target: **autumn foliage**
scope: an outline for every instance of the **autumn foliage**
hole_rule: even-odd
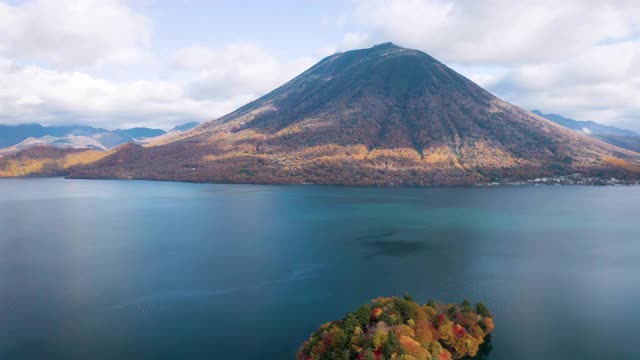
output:
[[[372,48],[350,51],[328,57],[307,71],[266,95],[223,117],[207,122],[190,132],[155,142],[142,149],[119,148],[118,153],[90,165],[71,169],[70,176],[76,178],[125,178],[227,183],[290,184],[300,183],[391,186],[463,185],[525,180],[579,173],[606,179],[640,179],[640,154],[612,146],[565,128],[504,102],[426,54],[390,44],[383,44]]]
[[[476,356],[481,346],[489,336],[494,327],[493,319],[485,305],[479,303],[474,310],[466,300],[460,306],[453,304],[437,304],[431,301],[421,306],[409,298],[387,297],[374,299],[370,304],[366,304],[342,319],[324,324],[301,346],[297,355],[298,360],[348,359],[369,360],[395,359],[412,360],[450,360]]]
[[[75,166],[79,166],[92,163],[108,155],[108,152],[86,149],[57,148],[49,146],[35,146],[11,155],[0,156],[0,177],[33,176],[45,176],[66,175],[69,169]]]

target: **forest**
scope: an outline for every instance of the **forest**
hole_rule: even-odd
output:
[[[342,319],[326,323],[319,327],[300,348],[297,355],[297,360],[348,360],[352,359],[365,360],[401,359],[406,360],[447,360],[467,358],[473,358],[489,351],[491,347],[490,338],[494,325],[491,313],[483,303],[477,303],[474,308],[468,300],[464,300],[460,305],[437,303],[432,300],[423,305],[417,304],[409,294],[402,297],[383,297],[374,299]]]

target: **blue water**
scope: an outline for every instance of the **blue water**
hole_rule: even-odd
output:
[[[494,314],[496,326],[490,360],[563,359],[640,359],[637,342],[640,317],[640,187],[524,187],[391,189],[306,186],[213,185],[134,181],[89,181],[56,179],[0,179],[0,359],[293,359],[298,345],[321,323],[337,318],[376,296],[410,293],[422,303],[429,298],[459,303],[463,298],[486,302]]]

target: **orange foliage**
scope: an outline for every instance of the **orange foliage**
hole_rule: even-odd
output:
[[[610,157],[606,157],[602,159],[606,163],[611,165],[615,167],[620,167],[633,172],[640,172],[640,165],[631,163],[622,159]]]
[[[491,317],[487,317],[483,319],[483,321],[486,327],[486,331],[488,332],[492,332],[494,329],[495,328],[493,320]]]
[[[344,319],[324,324],[301,346],[297,359],[366,359],[372,355],[377,359],[409,359],[425,360],[440,359],[449,360],[475,356],[490,332],[482,329],[494,329],[491,318],[481,316],[468,306],[463,312],[455,305],[445,305],[421,306],[406,298],[375,298],[370,305],[364,305],[355,312],[347,315]],[[489,312],[483,304],[482,311]]]
[[[431,355],[421,344],[412,338],[408,336],[401,336],[399,339],[401,345],[404,349],[407,354],[411,355],[418,360],[426,360],[430,359]]]
[[[416,337],[416,331],[412,328],[410,326],[406,325],[402,324],[404,325],[395,326],[393,329],[394,333],[399,337],[406,336],[413,337],[411,338]]]
[[[12,155],[7,155],[0,158],[0,177],[42,175],[46,176],[59,175],[65,175],[71,167],[92,163],[108,155],[107,152],[85,149],[62,149],[46,146],[36,146],[24,150]]]

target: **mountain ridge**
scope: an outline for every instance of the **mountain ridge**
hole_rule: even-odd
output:
[[[593,121],[586,120],[577,120],[565,117],[557,114],[551,113],[546,114],[537,109],[530,111],[539,116],[541,116],[560,125],[573,130],[584,131],[584,129],[588,129],[592,133],[599,133],[616,135],[635,136],[640,136],[639,134],[633,131],[626,129],[601,124]]]
[[[108,150],[128,142],[145,142],[152,138],[156,138],[171,133],[176,134],[194,127],[194,121],[174,127],[169,133],[159,129],[141,127],[122,129],[108,130],[85,125],[45,126],[37,123],[13,125],[0,125],[0,145],[0,154],[9,154],[35,146],[51,146],[61,148],[86,148],[96,150]]]
[[[600,124],[596,122],[576,120],[568,118],[555,114],[545,114],[536,109],[531,112],[537,115],[541,116],[569,129],[582,132],[592,137],[603,141],[612,145],[616,146],[637,152],[640,152],[640,134],[630,130]]]

